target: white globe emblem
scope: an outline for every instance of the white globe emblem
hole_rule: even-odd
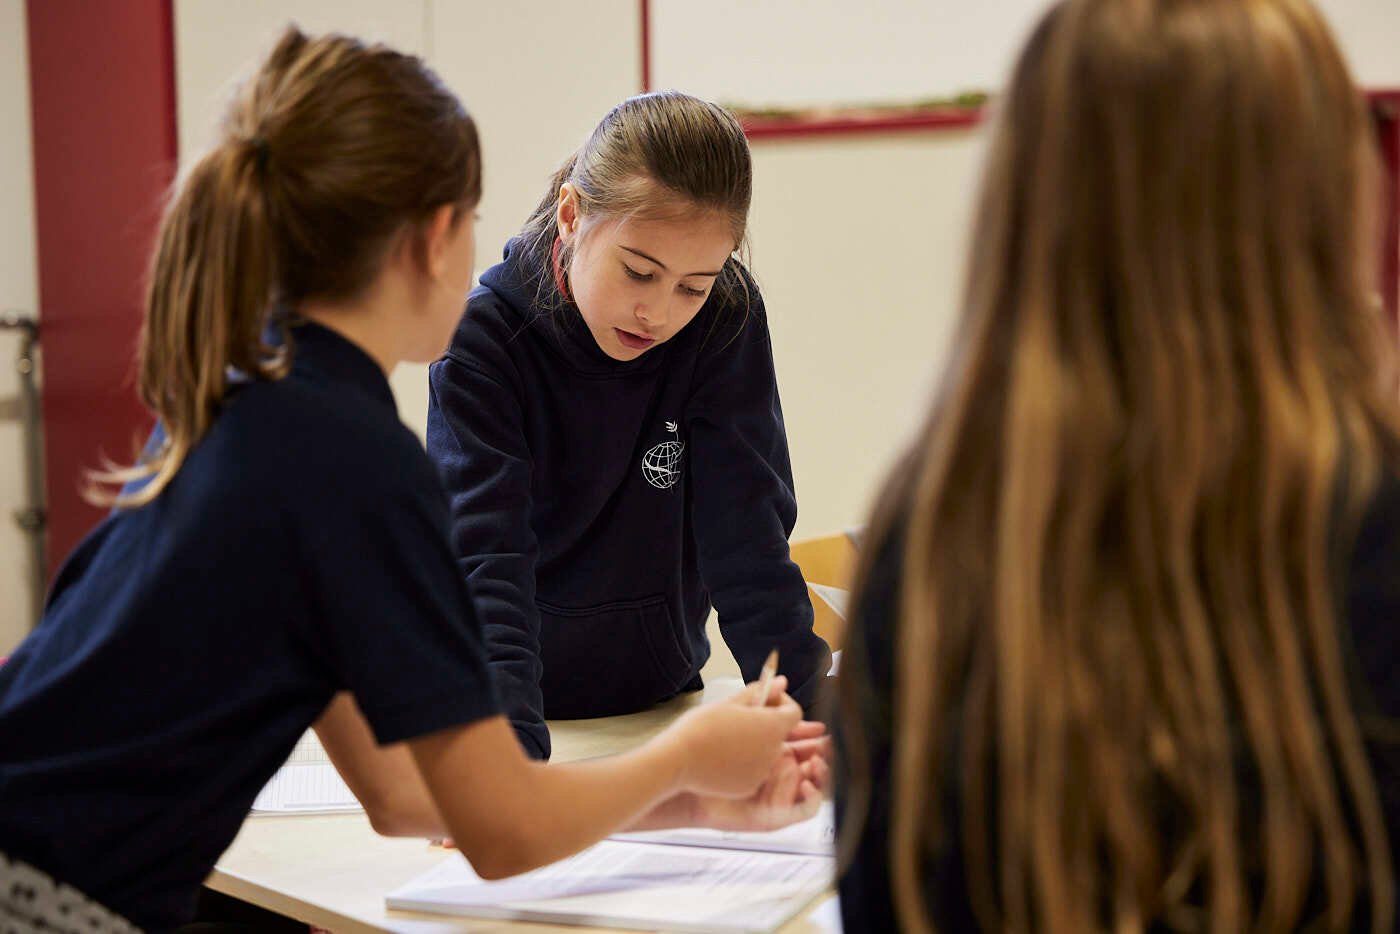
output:
[[[677,435],[677,439],[669,440],[657,445],[646,452],[642,460],[642,472],[648,483],[659,489],[669,489],[677,483],[681,474],[684,444],[678,440],[678,426],[676,422],[666,421],[666,431]]]

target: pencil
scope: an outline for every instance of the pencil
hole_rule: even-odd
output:
[[[776,673],[778,664],[778,651],[775,647],[769,654],[762,668],[759,681],[759,689],[757,693],[757,699],[754,705],[759,706],[766,705],[772,681]]]

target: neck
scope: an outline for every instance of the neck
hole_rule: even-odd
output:
[[[388,296],[377,294],[379,290],[375,290],[359,299],[346,302],[333,302],[310,300],[302,303],[296,310],[301,317],[315,322],[335,332],[358,346],[378,364],[387,376],[405,356],[401,337],[404,328],[391,312],[392,304]]]

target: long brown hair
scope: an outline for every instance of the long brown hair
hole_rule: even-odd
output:
[[[1310,892],[1322,894],[1326,928],[1343,929],[1367,898],[1373,931],[1388,930],[1394,915],[1392,865],[1378,794],[1348,692],[1333,578],[1396,439],[1393,341],[1370,294],[1376,254],[1364,216],[1376,170],[1365,108],[1325,23],[1305,0],[1063,0],[1044,17],[1023,51],[1000,107],[985,167],[955,350],[926,426],[897,471],[873,522],[865,560],[896,541],[902,569],[895,624],[890,878],[902,927],[931,930],[921,867],[935,841],[960,847],[968,865],[969,899],[982,927],[1015,931],[1286,930],[1304,921]],[[870,734],[859,713],[865,685],[859,667],[843,673],[841,714],[857,760]],[[870,775],[856,761],[844,849],[859,833]],[[959,807],[963,839],[945,841],[944,802]]]
[[[478,202],[482,183],[476,128],[458,100],[418,58],[340,35],[309,38],[293,27],[286,31],[259,70],[239,91],[224,118],[218,143],[178,182],[163,217],[150,272],[139,358],[139,395],[159,420],[165,440],[137,465],[93,474],[92,499],[127,507],[155,499],[211,425],[234,378],[275,379],[289,369],[290,335],[272,345],[264,340],[272,305],[294,309],[307,299],[351,299],[372,281],[392,240],[407,224],[422,221],[443,204],[466,208]],[[115,496],[102,487],[149,478],[131,494]]]
[[[747,139],[736,117],[719,105],[671,89],[629,97],[607,113],[576,152],[567,158],[551,179],[550,186],[521,229],[520,241],[536,277],[537,303],[544,308],[556,307],[564,301],[552,271],[555,263],[567,271],[573,247],[561,242],[556,257],[556,210],[561,186],[571,182],[577,192],[585,236],[589,225],[605,219],[670,217],[708,211],[728,220],[737,254],[743,252],[752,193],[752,165]],[[737,258],[728,260],[714,289],[727,303],[748,302],[748,288]]]

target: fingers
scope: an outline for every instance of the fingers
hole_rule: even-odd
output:
[[[793,740],[790,734],[786,744],[787,749],[793,753],[799,761],[818,755],[831,758],[833,754],[833,745],[829,737],[821,737],[813,739]]]
[[[764,706],[776,705],[785,694],[789,685],[789,681],[786,675],[775,675],[770,683],[768,694],[764,702]],[[754,681],[746,684],[743,690],[735,698],[736,703],[759,706],[760,682]]]
[[[812,721],[803,719],[797,725],[787,739],[793,741],[815,738],[826,734],[826,725],[819,721]]]
[[[769,700],[768,709],[778,712],[787,723],[784,735],[785,739],[802,719],[802,709],[786,692],[776,695],[776,700]]]
[[[804,781],[803,772],[792,757],[784,755],[780,761],[775,779],[770,782],[770,792],[766,799],[770,805],[782,808],[791,807],[801,782]]]
[[[804,779],[812,784],[818,791],[823,792],[830,787],[831,777],[830,767],[826,759],[819,755],[799,764]]]
[[[753,681],[747,683],[742,691],[732,699],[740,705],[759,706],[760,686],[760,681]],[[765,705],[772,704],[775,698],[781,697],[786,691],[789,682],[785,675],[776,675],[769,684],[769,690]]]
[[[764,701],[765,705],[772,705],[781,701],[781,698],[785,696],[789,683],[788,678],[784,675],[776,675],[771,681],[768,694]]]
[[[804,780],[799,787],[797,794],[798,798],[795,806],[798,810],[800,819],[806,819],[815,815],[821,806],[823,795],[811,782]]]

